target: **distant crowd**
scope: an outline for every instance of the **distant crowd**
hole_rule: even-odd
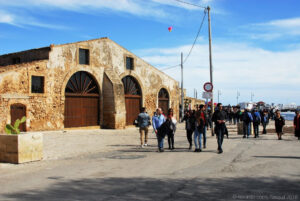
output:
[[[271,118],[275,123],[275,129],[279,140],[282,140],[283,128],[285,124],[285,120],[278,110],[274,112],[273,110],[258,110],[255,108],[251,111],[248,107],[243,111],[238,107],[224,107],[220,102],[211,116],[211,110],[207,110],[205,105],[200,105],[193,110],[185,111],[181,121],[185,121],[186,135],[190,151],[194,145],[195,147],[194,152],[200,152],[206,148],[207,134],[208,127],[209,128],[213,129],[212,135],[216,135],[218,146],[218,153],[223,153],[223,149],[222,147],[224,136],[228,136],[228,131],[226,123],[230,125],[242,124],[243,128],[243,138],[250,138],[252,127],[253,125],[254,138],[259,138],[259,125],[261,124],[263,128],[261,134],[266,134],[267,130],[266,128],[270,121]],[[165,115],[161,108],[157,108],[152,118],[146,113],[146,108],[142,108],[135,124],[139,127],[141,148],[148,146],[148,130],[151,123],[157,139],[159,153],[164,151],[164,139],[167,135],[169,149],[171,150],[175,149],[174,142],[174,138],[176,130],[177,122],[173,109],[171,107]],[[300,116],[298,111],[296,111],[293,124],[294,126],[295,135],[300,141]]]

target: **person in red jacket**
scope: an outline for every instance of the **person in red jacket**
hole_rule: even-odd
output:
[[[296,111],[295,114],[296,114],[294,118],[294,122],[295,136],[299,138],[297,139],[300,140],[300,116],[299,111]]]

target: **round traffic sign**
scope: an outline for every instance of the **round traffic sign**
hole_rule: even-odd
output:
[[[208,82],[206,83],[205,83],[203,87],[206,92],[212,92],[213,88],[213,87],[212,83]]]

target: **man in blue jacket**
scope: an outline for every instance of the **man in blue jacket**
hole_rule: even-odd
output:
[[[146,112],[146,108],[144,107],[141,108],[141,112],[138,116],[138,124],[140,135],[140,140],[142,149],[144,146],[148,146],[147,142],[148,140],[148,129],[150,121],[150,117]],[[145,142],[144,139],[144,135],[145,137]]]
[[[257,109],[254,109],[254,111],[252,115],[253,117],[253,122],[254,134],[255,136],[253,137],[258,138],[259,136],[259,126],[261,121],[261,117],[260,114]]]
[[[253,122],[253,118],[251,112],[250,114],[250,109],[246,108],[245,109],[245,110],[243,114],[243,126],[244,134],[243,138],[246,138],[247,137],[248,139],[251,134],[251,122]]]
[[[159,152],[163,152],[164,151],[163,146],[164,141],[165,133],[162,132],[164,131],[159,132],[159,129],[164,122],[165,122],[165,118],[162,112],[161,108],[157,108],[156,113],[152,118],[152,121],[153,129],[156,134],[158,142],[158,148]]]

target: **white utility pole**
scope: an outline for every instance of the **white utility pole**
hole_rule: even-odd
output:
[[[211,23],[210,12],[210,8],[209,6],[207,7],[208,13],[208,17],[209,39],[209,54],[210,70],[210,81],[213,86],[213,73],[212,58],[212,54],[211,37]],[[213,94],[213,90],[210,92],[212,93],[211,104],[211,117],[214,111],[214,107]],[[212,121],[212,125],[211,134],[214,135],[213,123]]]

